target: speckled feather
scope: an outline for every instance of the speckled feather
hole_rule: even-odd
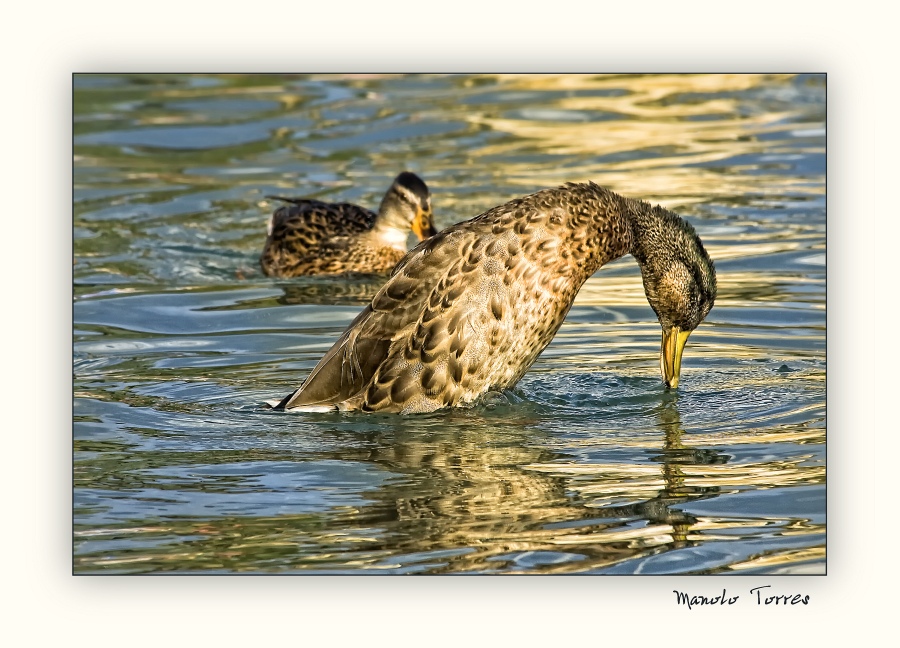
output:
[[[288,277],[312,274],[334,274],[346,271],[347,265],[353,258],[354,247],[368,249],[367,245],[351,245],[359,236],[370,230],[377,216],[374,212],[349,203],[330,204],[314,200],[299,200],[274,197],[280,200],[289,200],[291,204],[280,207],[274,212],[270,224],[270,230],[260,261],[267,275],[281,277]],[[405,255],[405,251],[389,248],[373,255],[385,260],[374,264],[372,272],[387,272]],[[372,262],[370,258],[364,268],[368,268]]]
[[[413,249],[394,269],[390,278],[311,373],[301,388],[277,405],[286,409],[331,406],[341,409],[413,413],[472,403],[488,391],[508,389],[517,383],[558,331],[583,283],[602,265],[631,252],[641,223],[674,217],[679,225],[687,223],[668,211],[620,196],[591,184],[570,184],[517,199],[447,229]],[[703,250],[691,228],[689,233]]]
[[[259,262],[265,274],[282,278],[306,275],[330,275],[354,272],[386,274],[406,255],[406,238],[418,207],[427,214],[427,234],[436,233],[430,222],[430,199],[427,187],[421,179],[409,172],[398,176],[387,193],[378,214],[362,207],[348,203],[328,203],[317,200],[269,197],[289,203],[275,211],[270,220],[265,245]],[[375,231],[380,217],[384,220],[384,231]],[[392,241],[381,235],[389,229]]]

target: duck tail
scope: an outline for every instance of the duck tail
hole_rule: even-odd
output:
[[[281,399],[273,399],[265,401],[265,405],[270,409],[281,411],[284,411],[286,405],[294,395],[300,390],[295,390],[289,394]]]
[[[297,198],[290,198],[281,196],[269,195],[265,195],[264,198],[271,200],[276,200],[291,204],[300,204],[307,201],[307,199]]]

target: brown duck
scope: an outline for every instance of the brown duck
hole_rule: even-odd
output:
[[[413,173],[405,172],[398,175],[384,197],[377,214],[360,206],[347,203],[328,203],[310,199],[298,199],[273,196],[267,197],[289,203],[275,211],[269,222],[266,241],[260,260],[263,272],[270,276],[284,278],[308,275],[331,275],[349,273],[387,274],[406,255],[408,234],[411,229],[421,241],[437,233],[433,225],[429,191],[426,184]]]
[[[486,393],[512,388],[555,336],[583,283],[603,265],[630,252],[640,265],[646,296],[662,327],[661,374],[666,387],[677,388],[683,349],[689,335],[709,313],[717,293],[714,266],[692,226],[676,214],[590,184],[570,184],[517,199],[443,231],[417,246],[394,269],[389,279],[312,371],[300,388],[271,406],[286,410],[332,409],[415,413],[472,404]]]

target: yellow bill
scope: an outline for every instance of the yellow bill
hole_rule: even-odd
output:
[[[416,216],[412,223],[411,228],[420,241],[422,241],[435,235],[437,232],[434,226],[431,211],[418,208]]]
[[[663,331],[660,358],[660,366],[663,379],[667,388],[677,388],[679,381],[682,355],[686,341],[692,331],[683,331],[676,326]]]

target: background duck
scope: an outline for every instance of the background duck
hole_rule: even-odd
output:
[[[297,199],[274,196],[268,197],[290,203],[275,211],[268,224],[267,237],[259,262],[265,275],[284,278],[306,275],[330,275],[354,272],[363,273],[387,273],[406,255],[409,229],[422,241],[436,233],[433,223],[429,191],[424,181],[413,173],[404,172],[397,176],[382,201],[377,214],[360,206],[347,203],[327,203],[310,199]]]
[[[390,278],[293,394],[270,404],[279,409],[334,409],[414,413],[470,404],[489,391],[505,390],[515,385],[558,331],[583,283],[603,265],[630,252],[639,263],[647,298],[662,325],[661,371],[666,387],[678,387],[682,353],[687,337],[709,313],[716,296],[715,268],[691,224],[666,209],[623,197],[594,184],[569,184],[517,199],[447,229],[413,249],[394,269]]]

